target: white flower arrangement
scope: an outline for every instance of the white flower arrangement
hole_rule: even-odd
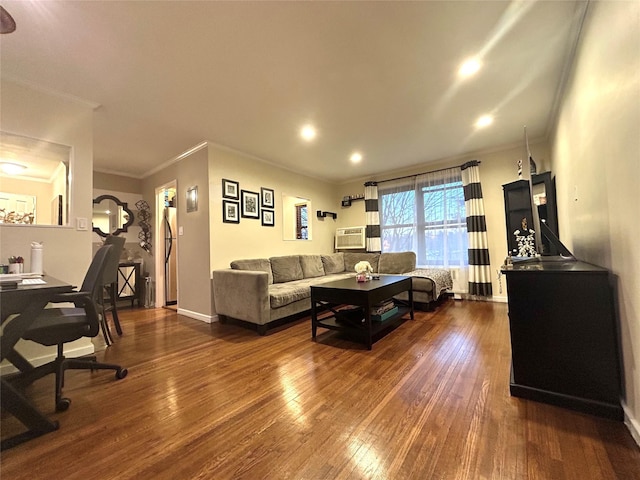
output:
[[[534,235],[535,231],[531,229],[528,229],[528,234],[519,230],[513,231],[516,238],[518,248],[517,252],[517,256],[522,257],[532,257],[536,256],[535,243]]]
[[[373,269],[371,265],[368,261],[361,261],[357,263],[356,263],[354,267],[355,271],[360,274],[372,273]]]

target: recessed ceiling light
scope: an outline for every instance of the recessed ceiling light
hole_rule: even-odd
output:
[[[0,167],[3,172],[8,175],[18,175],[28,168],[24,165],[12,162],[0,162]]]
[[[353,163],[359,163],[362,159],[363,158],[361,153],[357,152],[354,152],[350,157],[350,161]]]
[[[464,77],[468,77],[474,75],[480,69],[481,63],[476,59],[472,58],[465,61],[460,67],[458,71],[459,76]]]
[[[317,133],[315,128],[311,125],[304,125],[300,131],[300,134],[302,138],[308,141],[312,140],[316,137]]]
[[[483,128],[488,126],[492,124],[493,122],[493,117],[490,115],[484,115],[480,117],[479,117],[477,121],[475,122],[475,126],[478,128]]]

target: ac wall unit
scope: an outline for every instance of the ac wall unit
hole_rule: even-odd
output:
[[[335,242],[335,250],[352,249],[365,249],[365,226],[357,226],[355,227],[338,228],[336,231]]]

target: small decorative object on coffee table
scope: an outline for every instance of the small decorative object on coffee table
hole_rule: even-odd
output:
[[[365,282],[371,279],[371,274],[373,271],[371,264],[367,261],[361,261],[355,264],[354,268],[357,274],[356,278],[358,282]]]

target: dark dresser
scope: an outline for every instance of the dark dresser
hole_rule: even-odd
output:
[[[621,388],[621,372],[618,342],[618,329],[613,301],[611,277],[607,269],[576,260],[545,260],[541,256],[541,260],[504,266],[502,272],[506,275],[512,355],[512,365],[510,389],[512,395],[622,421],[623,413],[620,402]]]

